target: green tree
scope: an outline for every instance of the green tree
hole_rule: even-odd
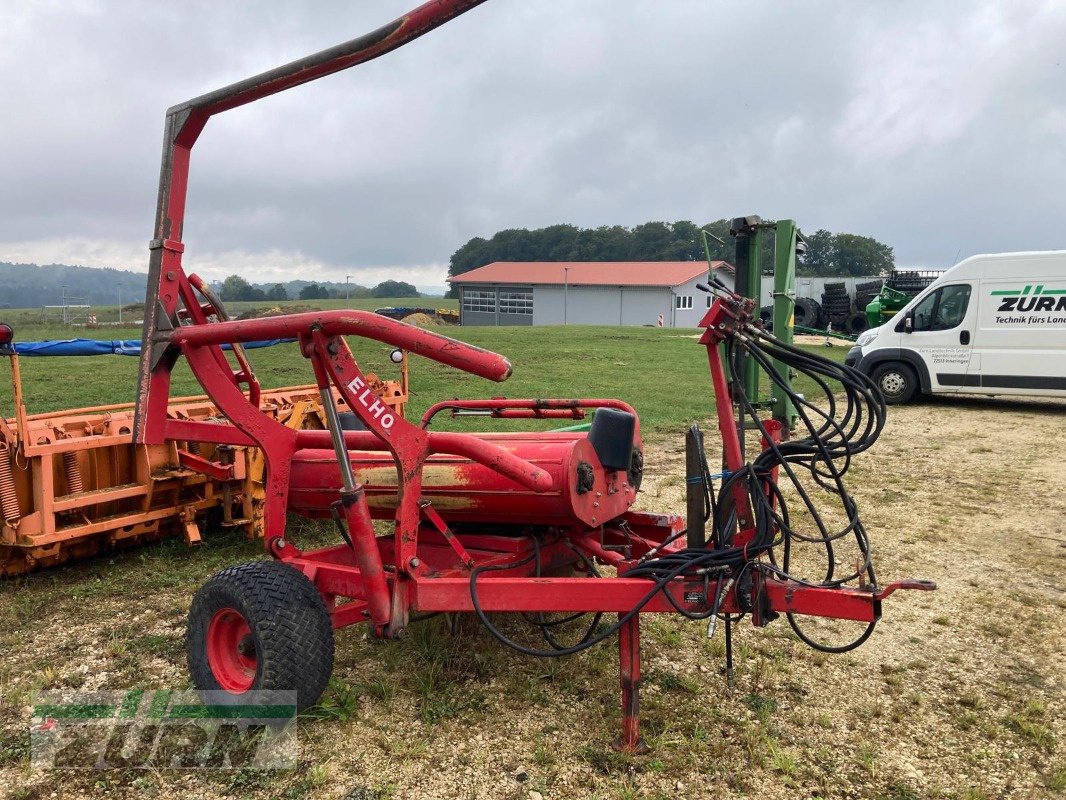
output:
[[[669,226],[664,222],[648,222],[637,226],[632,230],[633,244],[632,259],[639,261],[646,261],[663,260],[662,255],[668,248],[671,242],[672,234]]]
[[[287,301],[289,298],[288,293],[284,285],[280,283],[276,283],[267,293],[267,299],[274,301]]]
[[[632,237],[628,228],[620,225],[581,230],[576,250],[571,260],[596,261],[623,261],[632,260]]]
[[[888,275],[894,267],[894,259],[893,248],[870,237],[852,234],[836,234],[834,244],[836,258],[837,274],[855,276]]]
[[[721,260],[731,263],[735,262],[735,246],[730,234],[730,221],[725,219],[719,219],[701,226],[712,235],[708,238],[708,247],[712,260]],[[699,242],[701,258],[706,258],[703,246],[703,238],[701,232]]]
[[[819,229],[813,234],[805,235],[807,250],[797,264],[797,269],[800,274],[817,276],[834,274],[836,257],[835,252],[834,237],[832,233],[824,229]]]
[[[409,297],[419,297],[420,295],[416,287],[411,284],[401,281],[386,280],[371,289],[371,296],[376,298]]]
[[[323,287],[314,283],[312,283],[305,286],[300,290],[299,297],[300,300],[311,300],[324,299],[328,298],[328,291]]]
[[[248,299],[247,296],[252,288],[250,284],[242,277],[234,274],[229,276],[223,281],[220,294],[220,299],[226,302],[240,301]]]
[[[450,258],[449,275],[454,276],[497,261],[657,261],[702,260],[706,257],[700,228],[687,219],[674,222],[652,221],[629,228],[621,225],[584,229],[565,223],[535,230],[509,229],[497,232],[491,238],[475,237],[459,248]],[[803,274],[830,275],[878,274],[892,268],[892,248],[871,238],[852,234],[835,234],[821,230],[808,237],[810,249],[799,265]],[[735,241],[730,234],[731,221],[723,218],[708,223],[703,227],[712,233],[709,249],[712,260],[735,261]],[[761,237],[760,261],[763,269],[771,269],[774,263],[775,237],[768,233]],[[448,296],[456,296],[453,287]]]
[[[801,260],[799,272],[804,275],[843,277],[888,275],[894,267],[893,248],[870,237],[846,233],[834,234],[821,228],[813,234],[806,236],[808,250]]]

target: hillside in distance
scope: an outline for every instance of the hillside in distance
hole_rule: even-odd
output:
[[[79,304],[95,306],[116,306],[144,302],[147,274],[135,271],[56,264],[44,265],[0,262],[0,308],[38,308],[48,305]],[[297,299],[304,288],[314,283],[334,296],[345,297],[346,283],[329,281],[311,281],[299,279],[281,282],[290,299]],[[276,282],[250,284],[266,293],[275,286]],[[354,297],[359,288],[368,293],[366,288],[353,283],[348,288]],[[222,282],[212,282],[218,288]]]

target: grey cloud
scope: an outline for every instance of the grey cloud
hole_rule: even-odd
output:
[[[749,212],[798,218],[802,226],[868,233],[894,245],[900,263],[946,265],[959,253],[1062,247],[1066,82],[1060,54],[1066,35],[1066,7],[1053,3],[762,4],[586,0],[528,4],[492,0],[410,46],[368,65],[213,119],[194,152],[186,239],[190,253],[295,253],[326,270],[439,265],[468,238],[512,226],[634,224],[649,219],[707,219]],[[5,112],[0,132],[0,261],[6,243],[49,242],[73,235],[115,243],[116,254],[150,235],[164,109],[171,104],[369,30],[407,10],[407,2],[354,3],[19,4],[0,39],[0,96]]]

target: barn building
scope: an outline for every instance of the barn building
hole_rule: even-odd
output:
[[[447,279],[459,291],[461,324],[471,326],[502,325],[661,325],[665,327],[696,327],[709,305],[710,295],[697,289],[696,284],[708,281],[708,264],[700,261],[675,262],[495,262]],[[733,281],[733,267],[723,260],[711,264],[714,275],[731,287]]]

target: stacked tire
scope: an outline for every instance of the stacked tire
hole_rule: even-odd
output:
[[[941,271],[927,270],[894,270],[887,282],[887,286],[902,292],[913,295],[917,294],[936,280],[942,273]]]
[[[822,309],[827,319],[837,330],[845,329],[853,313],[851,299],[843,282],[826,282],[822,296]]]
[[[877,297],[881,290],[882,286],[881,280],[862,283],[856,285],[856,309],[863,312],[869,304]]]

